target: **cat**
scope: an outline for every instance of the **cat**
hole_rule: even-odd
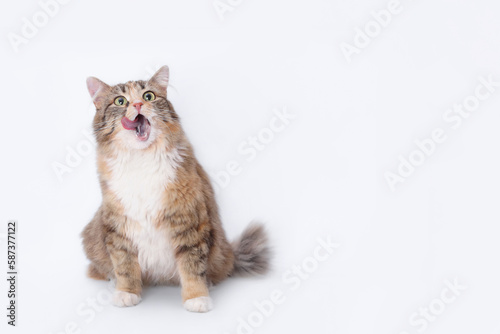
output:
[[[263,224],[251,223],[237,240],[231,244],[227,240],[220,219],[213,189],[208,176],[195,157],[192,147],[182,129],[179,118],[167,96],[169,69],[164,65],[147,81],[132,81],[111,86],[94,77],[87,78],[87,87],[96,109],[93,125],[94,133],[97,143],[97,166],[102,195],[102,203],[95,215],[82,232],[84,250],[89,260],[88,276],[95,279],[116,280],[113,302],[116,306],[133,306],[141,302],[142,285],[172,284],[181,286],[183,305],[190,312],[208,312],[214,307],[209,294],[209,287],[235,274],[264,274],[269,270],[270,248]]]

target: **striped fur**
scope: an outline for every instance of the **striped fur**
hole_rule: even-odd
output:
[[[177,115],[166,96],[168,81],[168,67],[163,67],[148,81],[134,81],[114,86],[110,86],[95,78],[88,78],[88,87],[95,104],[94,131],[98,145],[97,154],[97,164],[103,200],[94,217],[82,233],[85,252],[90,260],[88,275],[96,279],[116,279],[115,305],[130,306],[140,303],[143,284],[181,284],[185,309],[197,312],[207,312],[213,307],[208,291],[208,286],[218,283],[232,274],[262,274],[268,270],[269,250],[263,226],[251,225],[237,242],[230,245],[223,230],[213,192],[208,176],[196,159],[193,150],[182,129]],[[147,140],[138,140],[134,131],[125,129],[120,121],[124,116],[132,120],[137,115],[136,102],[142,102],[140,112],[151,124],[151,132]],[[154,92],[156,99],[149,101],[144,100],[143,93],[148,91]],[[113,100],[122,95],[128,102],[123,105],[116,105]]]

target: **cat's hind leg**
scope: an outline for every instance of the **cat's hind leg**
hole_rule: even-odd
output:
[[[108,280],[111,278],[107,275],[102,273],[94,263],[90,263],[88,267],[87,274],[88,277],[97,280]]]
[[[113,265],[105,244],[106,232],[105,227],[103,224],[103,216],[104,218],[102,207],[96,213],[92,220],[90,221],[84,229],[81,234],[83,241],[82,241],[85,253],[91,262],[88,267],[87,274],[88,277],[99,280],[108,280],[114,277],[113,272]]]

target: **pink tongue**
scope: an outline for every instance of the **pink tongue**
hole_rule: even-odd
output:
[[[128,130],[136,129],[140,124],[139,116],[138,116],[132,121],[127,118],[128,117],[123,117],[121,120],[121,122],[124,128]]]

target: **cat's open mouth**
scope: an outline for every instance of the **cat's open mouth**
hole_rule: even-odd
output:
[[[124,116],[121,120],[123,127],[127,130],[135,130],[137,138],[142,141],[147,141],[149,137],[151,130],[151,125],[147,118],[140,113],[133,121]]]

